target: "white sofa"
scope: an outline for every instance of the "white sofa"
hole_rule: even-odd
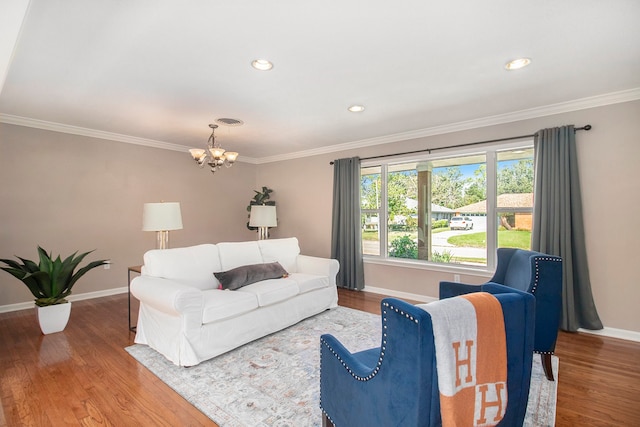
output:
[[[178,366],[192,366],[254,340],[292,325],[308,317],[337,306],[336,276],[339,268],[337,260],[301,255],[297,238],[287,238],[244,242],[230,242],[161,250],[151,250],[145,253],[142,274],[131,282],[131,292],[140,302],[140,306],[135,343],[148,345]],[[212,273],[228,271],[241,266],[275,262],[279,262],[290,275],[285,278],[264,280],[232,291],[219,289],[220,283]]]

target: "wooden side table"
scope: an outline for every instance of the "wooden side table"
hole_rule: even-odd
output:
[[[136,332],[137,327],[131,325],[131,293],[130,289],[131,279],[131,275],[132,271],[134,273],[141,274],[141,265],[137,266],[134,266],[128,267],[128,308],[129,326],[129,330],[132,332]]]

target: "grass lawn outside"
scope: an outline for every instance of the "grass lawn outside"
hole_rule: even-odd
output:
[[[498,247],[510,247],[524,249],[530,249],[531,232],[524,230],[498,230]],[[447,242],[457,247],[467,247],[482,248],[486,247],[486,234],[482,233],[467,233],[450,237]],[[417,238],[417,231],[394,231],[389,233],[389,242],[397,238],[407,235],[415,239]],[[378,231],[363,231],[362,236],[363,240],[374,241],[379,241]],[[449,228],[441,228],[432,230],[432,234],[449,231]]]
[[[521,230],[498,230],[498,247],[507,247],[525,249],[530,249],[531,235],[531,231]],[[457,247],[461,247],[486,248],[486,233],[470,233],[451,237],[447,241],[451,244]]]
[[[498,231],[498,246],[525,249],[530,249],[531,232],[524,230],[508,230],[502,229]],[[455,247],[482,248],[486,248],[486,233],[482,232],[476,233],[467,233],[451,237],[446,241]],[[417,241],[417,231],[393,231],[389,233],[389,242],[407,235],[413,240]],[[482,265],[486,265],[486,258],[477,258],[454,257],[451,261],[457,263],[470,263]],[[379,236],[377,231],[362,231],[363,240],[370,241],[379,241]],[[445,231],[449,231],[449,228],[439,228],[431,230],[433,234]]]

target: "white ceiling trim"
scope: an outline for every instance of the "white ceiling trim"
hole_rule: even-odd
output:
[[[155,140],[142,138],[121,134],[74,126],[53,122],[0,113],[0,122],[16,125],[58,132],[109,140],[164,149],[169,150],[186,152],[187,148],[181,145]]]
[[[253,158],[242,156],[238,161],[255,164],[261,164],[306,157],[396,142],[478,128],[563,113],[636,100],[640,99],[640,87],[628,90],[596,96],[494,116],[395,134],[314,149],[260,158]],[[57,123],[0,113],[0,122],[10,124],[35,128],[114,141],[163,149],[183,152],[187,151],[186,146],[155,140]]]
[[[0,113],[0,122],[10,124],[64,133],[114,141],[181,152],[188,152],[188,148],[184,146],[167,142],[137,137],[121,134],[74,126],[34,119]],[[244,157],[238,159],[239,162],[252,163],[257,163],[256,159]]]
[[[626,102],[634,101],[640,99],[640,88],[633,89],[596,96],[535,108],[518,111],[510,113],[428,128],[346,143],[316,149],[297,152],[276,156],[264,157],[257,160],[258,164],[294,159],[372,146],[443,134],[502,124],[523,120],[597,107]]]

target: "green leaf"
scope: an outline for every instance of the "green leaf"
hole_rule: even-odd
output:
[[[99,266],[107,264],[107,260],[98,260],[100,261],[95,261],[90,263],[76,272],[71,279],[68,285],[69,290],[70,290],[77,280],[90,270]]]
[[[93,251],[86,252],[77,256],[77,251],[63,260],[58,255],[53,261],[50,253],[46,252],[42,247],[38,246],[39,264],[27,259],[17,257],[22,263],[7,259],[0,259],[6,266],[0,268],[20,280],[25,284],[36,299],[36,305],[45,306],[66,302],[65,298],[70,295],[73,286],[77,280],[93,268],[106,264],[108,260],[93,261],[73,274],[76,269],[85,257]]]
[[[21,265],[15,261],[14,260],[6,259],[0,259],[0,262],[2,262],[6,264],[11,268],[18,270],[19,270],[26,273],[27,272],[24,267],[25,266]]]
[[[47,274],[42,272],[26,273],[21,269],[2,267],[1,269],[11,274],[15,277],[22,281],[28,288],[34,297],[38,298],[45,296],[40,285],[40,280]]]
[[[40,271],[40,269],[38,265],[34,262],[30,260],[25,259],[18,257],[23,263],[22,269],[23,267],[24,271],[33,272]]]

